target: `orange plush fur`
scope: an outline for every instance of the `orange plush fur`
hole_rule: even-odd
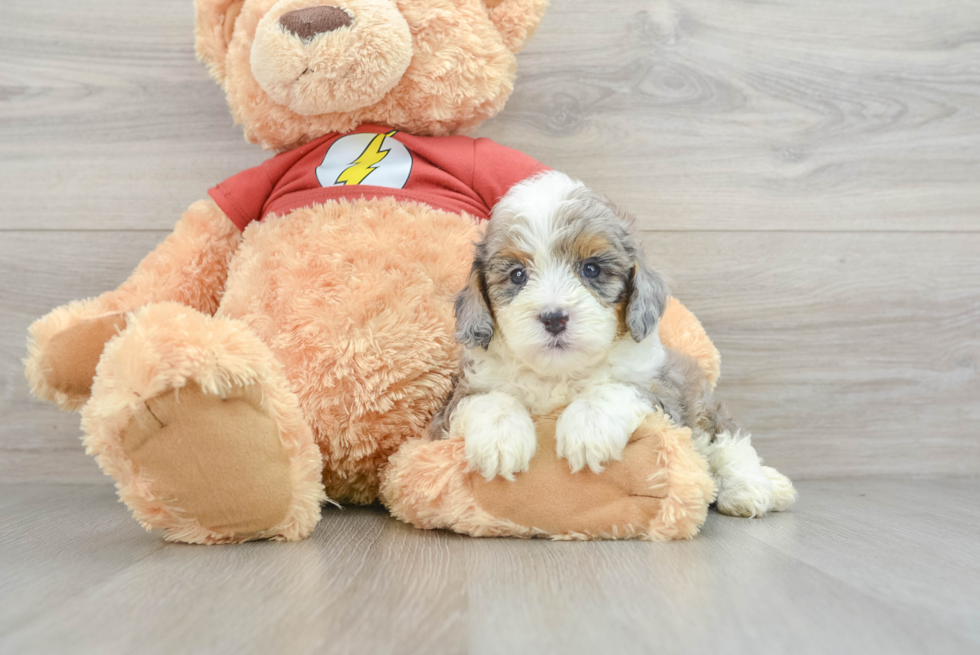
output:
[[[268,537],[291,540],[307,536],[320,518],[319,506],[325,499],[320,479],[321,459],[299,406],[286,384],[281,366],[268,353],[268,348],[240,321],[217,320],[176,303],[159,303],[145,306],[131,315],[125,339],[111,339],[100,363],[93,390],[93,401],[85,406],[82,417],[85,448],[116,481],[120,497],[144,526],[166,528],[168,540],[196,543],[217,543],[237,540],[235,535],[199,523],[155,491],[152,476],[136,467],[124,450],[123,440],[136,412],[144,408],[144,400],[195,382],[208,394],[226,397],[236,389],[257,385],[261,392],[262,405],[279,427],[279,437],[289,462],[289,481],[292,501],[284,519],[268,529]]]
[[[116,481],[120,496],[146,528],[163,528],[167,539],[199,543],[224,543],[260,538],[298,540],[313,531],[323,499],[365,503],[377,499],[382,487],[395,514],[425,527],[443,526],[475,534],[532,534],[536,530],[482,510],[467,495],[456,443],[421,441],[427,423],[450,389],[459,354],[450,299],[463,284],[479,229],[474,219],[410,202],[378,199],[316,205],[250,225],[242,234],[211,199],[192,204],[171,233],[118,289],[59,308],[31,325],[26,372],[34,394],[67,409],[82,409],[85,446]],[[335,0],[327,3],[346,11],[354,26],[304,40],[292,38],[279,24],[283,14],[321,5],[314,0],[196,0],[196,51],[225,90],[232,113],[249,140],[271,150],[286,150],[327,134],[372,122],[417,135],[448,135],[465,131],[500,111],[512,89],[517,52],[535,30],[548,0]],[[691,490],[656,524],[630,526],[632,536],[689,537],[703,521],[704,489],[676,474],[666,485]],[[663,320],[664,341],[696,355],[714,380],[719,358],[695,318],[675,302]],[[260,525],[243,517],[233,493],[220,493],[252,477],[287,502]],[[663,472],[678,468],[670,461],[635,462],[663,487]],[[240,400],[234,429],[205,430]],[[181,390],[214,399],[215,403],[181,403]],[[252,454],[266,451],[285,465],[277,469]],[[81,361],[98,361],[93,382],[79,366]],[[182,421],[153,413],[166,404]],[[63,356],[94,347],[95,358]],[[445,483],[431,483],[431,471],[444,471]],[[687,436],[670,436],[682,448]],[[310,56],[306,71],[295,69]]]
[[[472,241],[478,238],[477,225],[471,220],[414,203],[399,203],[392,199],[328,203],[250,226],[234,260],[218,316],[232,316],[246,321],[282,363],[323,454],[326,491],[331,498],[368,504],[377,498],[380,468],[404,440],[420,435],[450,389],[450,376],[459,357],[450,298],[464,282]]]

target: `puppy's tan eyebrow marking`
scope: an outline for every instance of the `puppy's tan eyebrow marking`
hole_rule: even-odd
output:
[[[593,232],[583,232],[576,237],[569,249],[573,257],[577,260],[585,260],[599,255],[608,254],[614,250],[612,243],[604,235]]]
[[[505,247],[500,251],[494,255],[494,260],[499,261],[512,261],[520,263],[527,267],[533,261],[533,257],[530,253],[515,246],[511,245]]]

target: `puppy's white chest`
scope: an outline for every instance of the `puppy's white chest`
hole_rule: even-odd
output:
[[[625,339],[615,346],[604,360],[584,370],[573,373],[547,375],[499,354],[491,345],[490,352],[476,352],[466,378],[475,389],[482,392],[499,391],[515,397],[534,415],[543,415],[568,405],[585,392],[598,386],[610,383],[623,383],[649,388],[663,363],[665,354],[663,347],[656,337],[652,336],[640,344]]]
[[[593,376],[586,380],[575,379],[559,380],[540,379],[534,386],[533,393],[527,394],[525,402],[532,414],[540,415],[547,414],[561,407],[567,406],[586,389],[610,380],[608,372],[606,374]]]

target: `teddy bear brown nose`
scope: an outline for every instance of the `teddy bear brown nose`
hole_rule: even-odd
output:
[[[301,39],[309,39],[319,34],[333,31],[351,25],[353,20],[345,11],[335,6],[315,6],[288,12],[282,15],[279,20],[280,25],[286,30]]]

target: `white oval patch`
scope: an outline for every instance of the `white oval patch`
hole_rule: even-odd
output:
[[[413,161],[410,151],[401,143],[394,138],[395,130],[386,134],[359,133],[342,137],[333,143],[325,155],[321,164],[316,170],[317,178],[322,187],[353,185],[364,185],[403,189],[411,173]]]

